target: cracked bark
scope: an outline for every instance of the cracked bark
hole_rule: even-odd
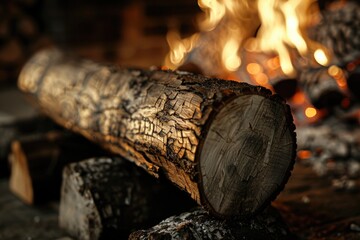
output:
[[[24,67],[19,78],[19,87],[36,98],[43,111],[60,124],[77,132],[141,166],[154,176],[164,175],[180,188],[188,192],[198,203],[203,205],[215,215],[226,217],[237,215],[251,215],[267,205],[283,188],[293,166],[296,146],[293,120],[289,108],[280,97],[261,87],[181,72],[152,70],[122,69],[69,57],[57,50],[48,50],[36,54]]]

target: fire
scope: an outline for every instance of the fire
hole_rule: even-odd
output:
[[[314,7],[315,0],[259,0],[255,1],[251,0],[198,0],[198,4],[204,13],[198,24],[199,28],[201,32],[187,38],[182,38],[174,31],[169,32],[167,39],[170,47],[170,51],[166,58],[164,65],[170,68],[177,68],[184,62],[189,53],[199,46],[202,41],[206,41],[209,35],[213,41],[205,47],[216,54],[221,62],[220,66],[212,66],[215,68],[222,68],[220,72],[227,74],[238,71],[243,61],[241,52],[245,49],[248,51],[259,51],[274,54],[283,73],[289,76],[294,76],[296,73],[296,56],[299,55],[314,60],[321,65],[325,65],[329,64],[329,57],[326,50],[321,45],[310,40],[303,34],[309,25],[309,21],[318,9]],[[262,75],[259,82],[267,82]],[[276,62],[269,64],[275,67]],[[202,47],[207,44],[202,44]]]
[[[321,65],[325,66],[327,65],[329,61],[328,62],[328,58],[325,52],[321,49],[317,49],[314,53],[314,57],[317,62]]]
[[[241,60],[237,53],[239,48],[239,43],[233,38],[232,38],[228,40],[225,45],[222,52],[222,60],[224,65],[227,70],[232,71],[236,71],[239,67],[241,64]]]
[[[307,109],[306,107],[305,114],[308,118],[316,117],[315,116],[317,115],[317,111],[316,109],[312,107],[308,107]]]

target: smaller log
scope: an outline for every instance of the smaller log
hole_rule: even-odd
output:
[[[347,84],[349,91],[352,95],[353,96],[359,100],[360,100],[360,66],[357,66],[353,71],[349,72],[349,75],[347,79]]]
[[[297,79],[291,78],[280,78],[276,79],[273,79],[270,83],[274,89],[276,93],[277,93],[282,97],[286,99],[290,99],[295,94],[298,89],[298,84]]]
[[[28,204],[42,204],[52,200],[58,200],[59,196],[61,181],[61,175],[63,167],[70,162],[78,161],[91,156],[98,156],[104,154],[101,149],[82,137],[68,132],[60,131],[53,131],[51,132],[35,134],[21,137],[12,142],[11,151],[11,167],[10,190],[23,201]]]
[[[343,100],[344,96],[339,87],[336,81],[333,77],[328,74],[328,68],[310,68],[312,69],[307,69],[301,72],[299,78],[300,85],[311,102],[316,108],[332,108],[335,106],[340,105],[342,100]]]
[[[350,177],[358,176],[360,173],[360,162],[357,160],[360,159],[360,130],[357,124],[352,125],[344,121],[336,119],[333,119],[314,126],[309,126],[299,127],[297,131],[297,142],[299,151],[303,150],[308,151],[306,158],[316,172],[320,175],[330,174],[341,175],[346,175]],[[301,152],[298,153],[299,157],[303,159]]]
[[[63,172],[63,181],[61,193],[59,225],[63,228],[70,234],[78,239],[126,239],[131,232],[145,226],[149,227],[169,216],[188,210],[196,205],[188,196],[168,183],[160,184],[144,171],[138,168],[124,159],[98,158],[94,158],[67,165]]]
[[[145,240],[149,239],[154,240],[161,240],[165,239],[170,240],[195,239],[206,239],[210,240],[231,239],[290,239],[290,235],[286,226],[278,213],[274,208],[270,207],[255,218],[250,220],[242,220],[228,221],[220,220],[211,215],[203,209],[197,209],[190,212],[183,213],[178,216],[173,216],[166,219],[149,229],[145,230],[141,230],[134,232],[129,236],[129,240]]]
[[[41,132],[48,131],[56,128],[55,124],[50,119],[40,115],[38,111],[29,104],[25,99],[22,93],[18,89],[12,88],[0,89],[0,158],[0,177],[8,177],[9,173],[8,156],[11,150],[11,142],[18,137],[36,132]]]

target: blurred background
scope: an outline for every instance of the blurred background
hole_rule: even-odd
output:
[[[166,40],[166,34],[171,29],[176,27],[184,37],[196,31],[195,17],[200,11],[196,1],[190,0],[176,0],[172,1],[160,0],[147,1],[143,0],[134,1],[122,0],[78,0],[74,1],[64,0],[3,0],[0,6],[0,85],[14,85],[19,71],[24,62],[37,50],[54,45],[63,47],[81,56],[100,61],[105,61],[128,66],[134,65],[142,67],[148,67],[152,65],[160,65],[169,49]]]

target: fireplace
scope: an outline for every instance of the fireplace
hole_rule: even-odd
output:
[[[0,190],[5,193],[0,198],[0,239],[26,238],[31,239],[107,239],[116,237],[122,239],[187,239],[193,238],[228,239],[236,238],[261,239],[357,239],[360,231],[359,191],[360,187],[359,74],[360,50],[359,21],[359,4],[355,0],[283,1],[222,1],[218,0],[154,1],[59,1],[5,1],[0,7],[3,16],[0,23],[0,131],[3,137],[0,141]]]

